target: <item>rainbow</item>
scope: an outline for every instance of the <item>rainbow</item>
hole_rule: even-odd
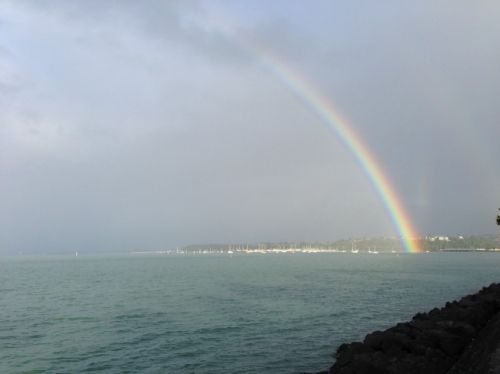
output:
[[[324,94],[297,71],[283,62],[262,46],[239,39],[252,54],[257,56],[262,63],[279,78],[284,85],[288,88],[320,117],[326,125],[334,131],[351,152],[360,165],[381,199],[386,210],[399,236],[405,251],[413,253],[421,252],[418,241],[418,236],[410,218],[405,210],[402,202],[376,158],[367,145],[348,122],[340,114]]]

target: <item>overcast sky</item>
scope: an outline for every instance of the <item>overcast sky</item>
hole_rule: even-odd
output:
[[[156,249],[169,249],[193,243],[212,243],[340,239],[361,236],[383,236],[397,234],[377,194],[350,151],[327,126],[260,61],[257,55],[239,43],[239,34],[250,36],[303,74],[334,103],[370,147],[396,189],[417,229],[423,234],[478,234],[498,232],[493,219],[500,204],[500,4],[495,1],[230,1],[84,1],[0,0],[0,253]]]

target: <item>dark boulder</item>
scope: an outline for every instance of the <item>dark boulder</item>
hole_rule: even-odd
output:
[[[341,345],[336,352],[336,361],[328,373],[332,374],[445,374],[458,363],[464,353],[471,346],[478,345],[476,339],[484,334],[485,326],[495,317],[500,314],[500,284],[493,284],[472,295],[467,296],[458,301],[448,302],[442,309],[435,308],[427,313],[417,313],[411,321],[397,325],[384,331],[377,331],[367,335],[364,341]],[[478,357],[472,353],[468,355]]]

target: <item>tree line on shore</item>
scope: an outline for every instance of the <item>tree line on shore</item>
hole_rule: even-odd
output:
[[[283,249],[312,249],[350,251],[354,250],[367,251],[403,251],[403,246],[399,237],[366,237],[364,238],[354,238],[331,241],[320,241],[280,242],[242,243],[228,244],[203,244],[191,245],[183,248],[183,251],[233,251],[256,250]],[[455,249],[474,250],[478,249],[491,250],[500,248],[500,236],[490,235],[477,235],[475,236],[431,236],[415,239],[423,250],[430,251],[451,250]]]

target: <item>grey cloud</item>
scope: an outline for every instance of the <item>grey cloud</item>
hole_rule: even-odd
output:
[[[231,33],[241,31],[256,38],[312,80],[346,116],[369,145],[395,185],[419,228],[425,232],[470,233],[490,231],[488,208],[500,199],[495,186],[499,176],[493,165],[500,155],[495,143],[498,138],[498,52],[489,46],[498,45],[499,32],[493,17],[479,13],[467,19],[472,4],[459,3],[452,20],[449,11],[425,2],[404,11],[401,6],[371,5],[363,10],[352,5],[324,3],[321,13],[314,7],[286,15],[271,9],[265,18],[238,23],[247,14],[236,12],[232,30],[205,22],[205,12],[211,3],[163,2],[74,2],[10,2],[16,11],[2,27],[8,27],[10,39],[0,39],[20,63],[15,67],[28,83],[14,95],[5,91],[0,121],[0,170],[2,205],[0,216],[0,252],[23,250],[126,250],[144,248],[169,248],[194,242],[229,242],[275,240],[325,240],[364,235],[390,235],[394,232],[380,199],[350,152],[321,120],[248,52],[233,42]]]
[[[21,89],[23,85],[22,79],[19,74],[16,70],[13,65],[12,57],[9,51],[5,47],[0,46],[0,94],[5,99],[7,95],[15,92]]]
[[[389,7],[373,3],[353,11],[357,4],[331,6],[331,12],[315,21],[329,17],[331,24],[338,23],[339,27],[305,46],[302,41],[304,37],[293,38],[293,25],[284,23],[273,24],[283,29],[264,39],[275,46],[288,59],[305,66],[313,81],[326,92],[363,136],[391,177],[413,216],[422,218],[416,220],[425,232],[435,230],[469,232],[494,230],[488,210],[493,209],[500,196],[493,186],[500,182],[496,161],[499,157],[498,148],[491,140],[498,139],[500,129],[495,120],[498,116],[498,107],[494,102],[500,86],[500,75],[495,67],[500,63],[500,52],[491,46],[500,43],[500,29],[496,20],[500,12],[500,7],[493,3],[473,4],[466,2],[433,4],[422,2]],[[432,191],[427,193],[434,198],[419,209],[421,181],[430,181]],[[473,224],[464,217],[469,215],[478,217]],[[280,43],[286,39],[288,48],[280,48]],[[464,183],[464,179],[481,183]],[[290,46],[296,40],[297,46]]]
[[[101,1],[93,0],[81,2],[53,1],[36,1],[26,0],[21,2],[30,9],[37,11],[40,16],[59,17],[63,22],[79,24],[85,31],[76,39],[81,43],[88,42],[89,37],[106,38],[118,46],[120,44],[112,34],[117,33],[129,34],[156,41],[159,49],[167,47],[165,43],[173,43],[194,53],[213,60],[219,63],[243,63],[246,57],[245,52],[235,44],[233,39],[220,30],[205,22],[206,17],[204,7],[199,1],[193,0],[184,1],[178,0],[173,1],[151,0],[144,3],[131,0],[121,1]]]

